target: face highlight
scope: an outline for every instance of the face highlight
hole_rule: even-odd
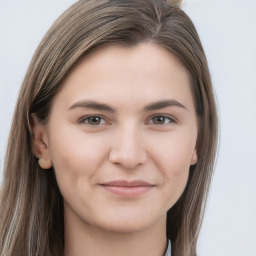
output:
[[[172,207],[182,194],[187,182],[190,166],[196,163],[197,159],[196,145],[197,137],[197,120],[188,72],[167,50],[153,44],[140,44],[132,49],[119,46],[109,46],[94,53],[80,62],[65,80],[62,89],[54,100],[48,123],[41,130],[46,149],[42,153],[43,157],[52,161],[58,185],[64,200],[65,221],[70,222],[77,226],[88,225],[114,232],[133,232],[148,228],[154,224],[165,225],[167,211]]]

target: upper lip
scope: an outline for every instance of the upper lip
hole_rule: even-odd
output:
[[[148,186],[154,186],[154,185],[148,182],[141,180],[125,181],[127,180],[113,180],[115,181],[105,182],[100,185],[108,186],[112,186],[127,187],[131,187]]]

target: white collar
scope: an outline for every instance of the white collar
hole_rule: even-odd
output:
[[[167,250],[165,254],[165,256],[171,256],[171,242],[169,239]]]

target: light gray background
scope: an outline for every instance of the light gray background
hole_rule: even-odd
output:
[[[183,8],[190,16],[196,25],[208,58],[219,109],[221,137],[218,160],[202,230],[199,241],[199,256],[256,256],[256,173],[255,163],[256,155],[256,29],[256,0],[187,0]],[[20,86],[31,58],[42,37],[54,21],[75,0],[53,0],[49,1],[25,0],[0,0],[0,152],[0,175],[2,171],[3,158],[14,107]]]

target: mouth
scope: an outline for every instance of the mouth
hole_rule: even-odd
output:
[[[150,191],[154,188],[156,187],[156,185],[149,183],[145,181],[139,180],[130,181],[120,180],[115,180],[117,181],[112,181],[101,184],[100,185],[102,188],[109,192],[119,196],[128,197],[135,197],[146,193]]]

